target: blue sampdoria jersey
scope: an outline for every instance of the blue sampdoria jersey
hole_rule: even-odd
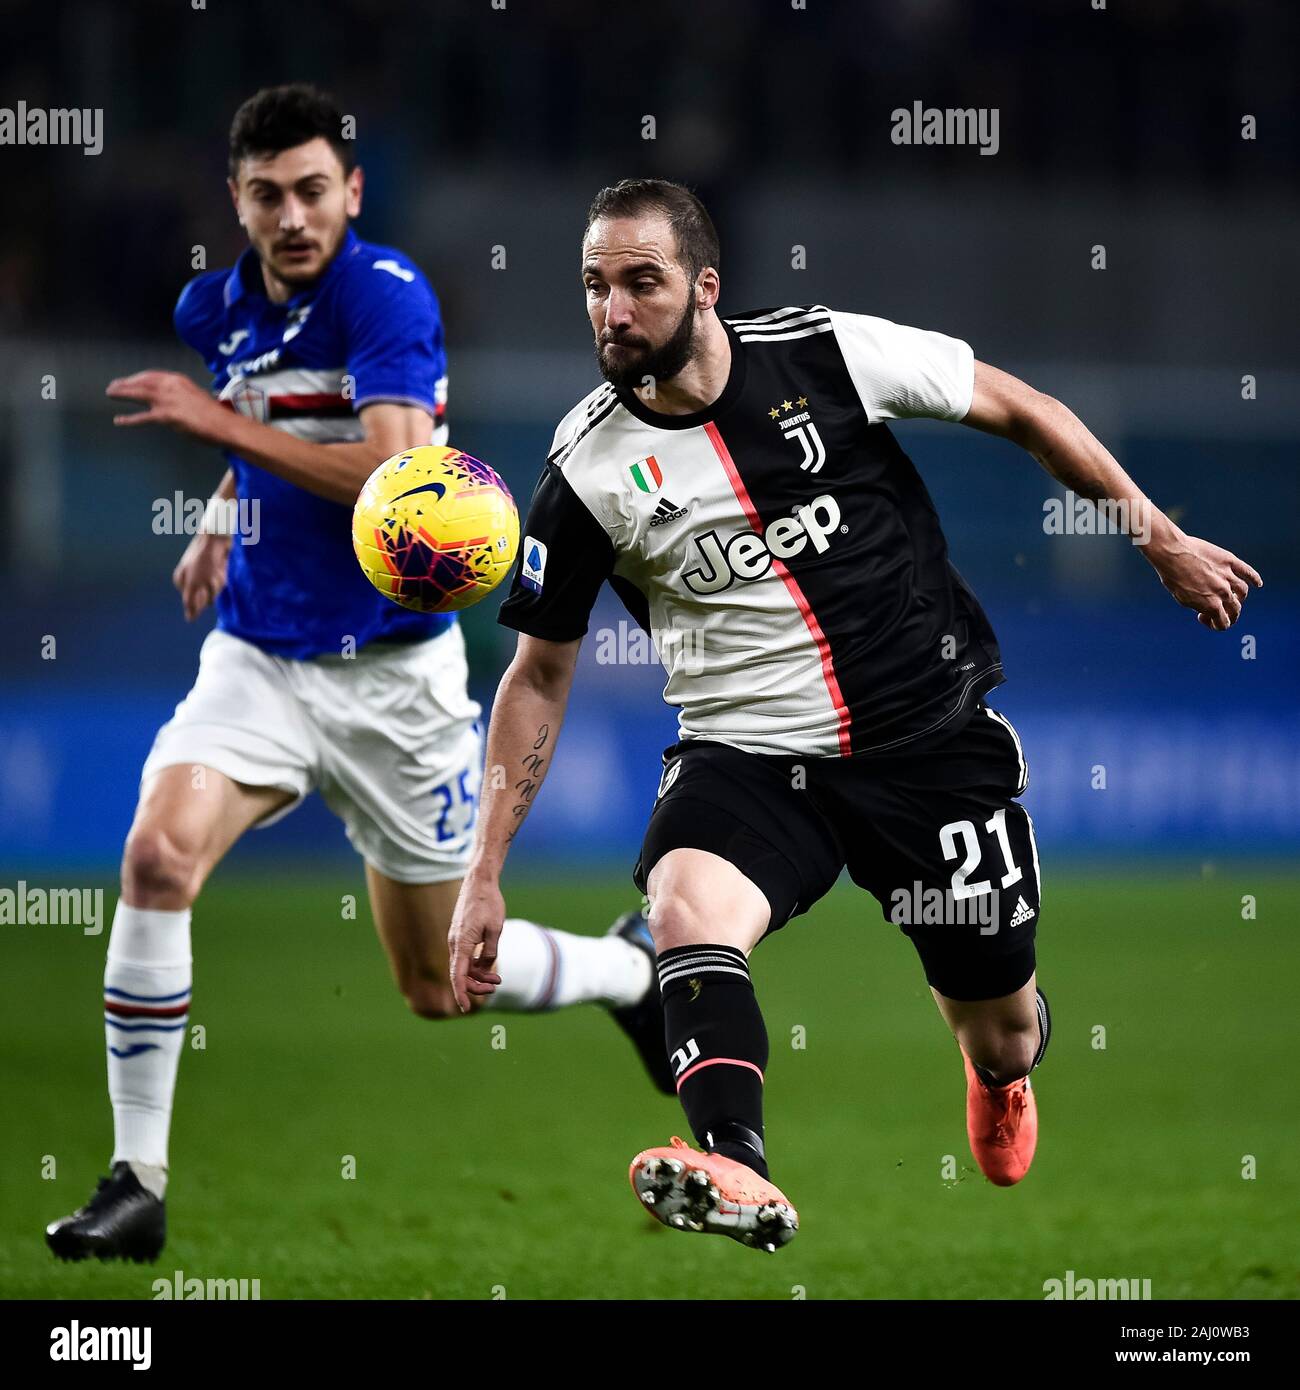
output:
[[[438,302],[424,275],[400,251],[363,242],[349,229],[338,253],[317,283],[280,305],[266,297],[259,259],[251,246],[231,269],[201,274],[182,290],[173,316],[178,336],[201,355],[214,375],[213,389],[239,412],[304,439],[322,443],[358,441],[365,436],[357,412],[371,402],[394,402],[421,406],[433,416],[430,443],[445,444],[446,362]],[[447,629],[454,617],[411,613],[379,594],[363,576],[351,548],[351,507],[319,497],[227,451],[241,501],[258,502],[258,525],[233,538],[226,586],[217,600],[218,626],[276,655],[298,658],[340,653],[349,635],[358,648],[372,641],[417,641]]]

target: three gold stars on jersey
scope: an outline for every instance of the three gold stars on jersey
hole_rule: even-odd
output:
[[[783,411],[787,413],[796,408],[803,409],[807,407],[808,401],[807,396],[800,396],[796,403],[786,399],[768,412],[769,418],[777,419]]]

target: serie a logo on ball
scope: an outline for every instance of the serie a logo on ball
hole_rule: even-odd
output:
[[[408,609],[429,613],[457,611],[469,607],[490,593],[512,569],[518,548],[519,522],[515,503],[505,483],[490,466],[452,447],[428,445],[405,451],[381,463],[363,486],[354,508],[352,530],[354,552],[366,577],[382,594]]]

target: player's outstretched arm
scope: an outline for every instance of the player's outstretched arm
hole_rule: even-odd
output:
[[[525,819],[552,761],[569,694],[581,641],[556,642],[520,635],[515,657],[500,682],[492,710],[475,843],[449,931],[452,989],[459,1009],[468,1011],[472,996],[487,997],[502,981],[494,968],[505,911],[499,880],[511,842]]]
[[[130,428],[151,424],[162,424],[201,442],[225,449],[312,493],[350,506],[377,465],[400,451],[430,443],[434,419],[421,407],[385,401],[365,405],[358,413],[366,438],[354,443],[321,443],[300,439],[274,427],[245,417],[222,404],[180,372],[145,371],[111,381],[105,391],[111,399],[142,402],[147,409],[113,416],[114,426]]]
[[[1250,586],[1262,587],[1262,579],[1251,566],[1227,550],[1181,531],[1142,491],[1107,450],[1066,406],[1005,372],[977,360],[971,408],[961,423],[1010,440],[1028,451],[1047,472],[1079,496],[1095,501],[1111,500],[1124,504],[1143,553],[1155,569],[1165,587],[1179,603],[1194,610],[1203,626],[1224,631],[1237,621]]]

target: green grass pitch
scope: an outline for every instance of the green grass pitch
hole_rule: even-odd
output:
[[[757,951],[753,968],[771,1039],[766,1118],[773,1175],[801,1210],[802,1232],[777,1256],[661,1228],[637,1207],[625,1174],[632,1154],[685,1131],[676,1103],[651,1091],[628,1042],[595,1006],[544,1016],[491,1015],[439,1024],[411,1017],[390,983],[357,876],[265,880],[219,873],[197,908],[194,1013],[207,1045],[183,1055],[172,1149],[169,1244],[157,1266],[58,1265],[42,1245],[43,1223],[83,1202],[110,1154],[99,990],[105,941],[70,927],[0,926],[7,1001],[0,1023],[6,1101],[0,1162],[0,1295],[150,1298],[155,1278],[259,1278],[262,1298],[1041,1298],[1048,1278],[1150,1278],[1154,1298],[1300,1297],[1293,1218],[1300,1205],[1296,1085],[1300,880],[1241,867],[1123,876],[1047,866],[1039,976],[1055,1011],[1052,1050],[1035,1080],[1042,1122],[1037,1160],[1023,1185],[997,1190],[976,1171],[965,1141],[961,1059],[934,1008],[910,947],[868,898],[844,886]],[[620,875],[508,882],[510,912],[595,934],[633,899]],[[359,895],[356,921],[342,918],[343,894]],[[1256,921],[1240,915],[1245,893],[1258,898]]]

